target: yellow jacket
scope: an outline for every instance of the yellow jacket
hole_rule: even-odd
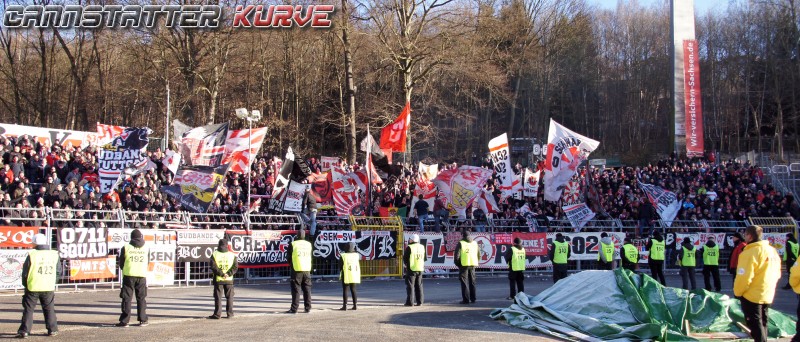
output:
[[[789,282],[793,289],[795,293],[796,293],[800,294],[800,264],[796,261],[790,270],[790,275]]]
[[[781,276],[781,266],[782,262],[781,258],[774,247],[770,246],[768,241],[764,240],[747,245],[741,253],[739,257],[737,272],[734,284],[734,294],[738,297],[743,297],[751,302],[759,304],[771,304],[774,298],[776,286]]]

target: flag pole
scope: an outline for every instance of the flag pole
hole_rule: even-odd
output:
[[[365,197],[366,198],[367,212],[368,216],[372,216],[371,189],[371,170],[370,166],[371,158],[371,151],[373,147],[374,141],[372,141],[369,124],[368,122],[367,127],[367,138],[368,144],[367,148],[366,155],[365,169],[367,174],[368,184],[367,193]]]

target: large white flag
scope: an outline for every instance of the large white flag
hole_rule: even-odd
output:
[[[486,182],[491,176],[491,171],[483,168],[468,166],[462,166],[457,169],[452,169],[441,172],[433,181],[439,189],[453,209],[458,213],[460,217],[465,217],[465,209],[476,197],[480,195]]]
[[[508,134],[504,133],[503,134],[490,140],[488,145],[495,173],[500,181],[500,189],[504,196],[513,196],[515,192],[515,179],[510,160],[510,152],[507,135]]]
[[[655,185],[639,182],[639,187],[643,190],[665,224],[669,227],[680,210],[682,204],[674,193]]]
[[[534,172],[527,168],[526,167],[524,175],[524,197],[532,197],[534,198],[538,196],[539,184],[540,175],[541,171]]]
[[[584,161],[588,159],[589,154],[599,146],[599,142],[576,133],[559,124],[551,119],[549,129],[547,151],[543,181],[545,186],[544,191],[544,199],[548,201],[555,202],[560,199],[564,186],[577,171],[578,166]]]

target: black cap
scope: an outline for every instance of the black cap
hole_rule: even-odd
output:
[[[223,238],[219,240],[218,245],[219,248],[223,248],[228,246],[228,240]]]
[[[131,233],[131,240],[139,240],[143,239],[143,235],[139,229],[134,229]]]
[[[689,237],[685,237],[683,240],[684,245],[685,244],[689,244],[691,243],[691,239]]]
[[[513,243],[519,245],[521,244],[522,240],[518,237],[516,238],[514,238]]]
[[[608,235],[606,232],[602,232],[600,236],[602,237],[600,238],[604,238],[609,236]]]

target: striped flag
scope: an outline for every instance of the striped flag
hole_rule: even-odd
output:
[[[98,146],[102,146],[107,144],[111,142],[114,138],[122,134],[126,127],[121,126],[109,125],[97,123],[96,125],[98,134],[96,142]]]
[[[229,123],[225,123],[208,125],[194,128],[184,133],[181,138],[181,152],[187,165],[198,166],[217,166],[222,165],[222,159],[225,153],[228,130]]]
[[[225,154],[222,160],[222,164],[230,164],[229,171],[233,172],[244,173],[249,172],[250,168],[262,145],[267,133],[267,127],[262,128],[235,130],[229,131],[225,145]],[[248,145],[250,147],[248,152]]]

